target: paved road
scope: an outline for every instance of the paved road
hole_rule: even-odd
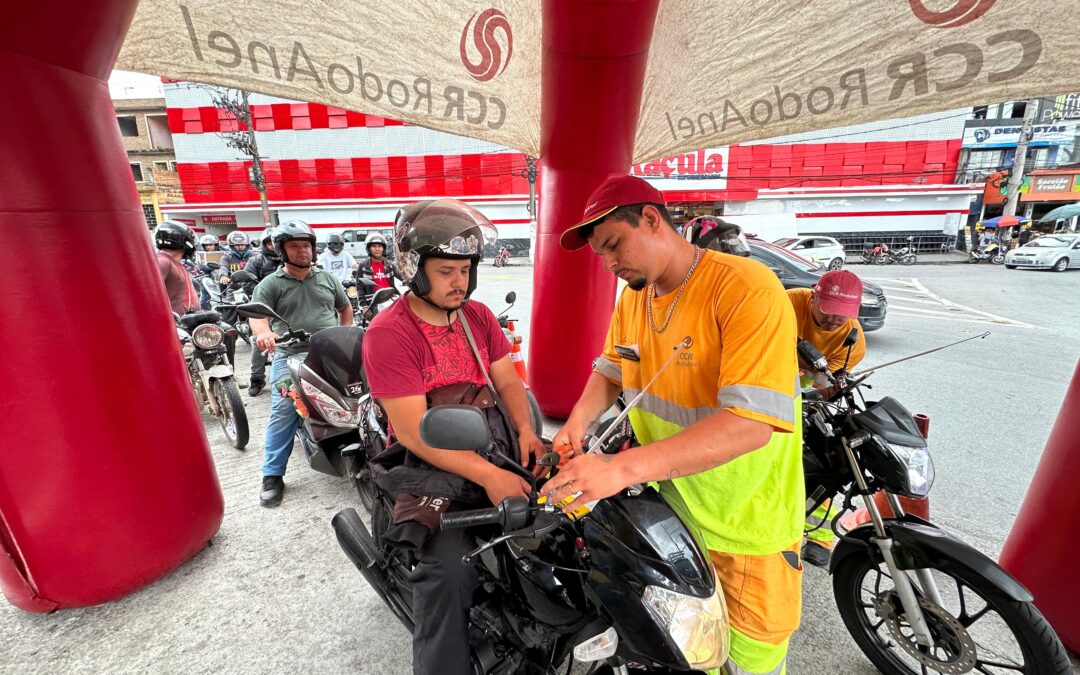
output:
[[[410,672],[409,638],[337,549],[328,520],[337,509],[357,503],[346,484],[312,472],[296,454],[289,467],[285,503],[276,510],[261,509],[257,502],[262,435],[269,403],[267,394],[247,401],[253,429],[251,447],[243,453],[228,447],[214,419],[205,420],[226,499],[226,519],[212,546],[166,579],[130,597],[105,606],[38,616],[0,605],[0,673],[124,673],[285,672],[405,674]],[[850,267],[885,287],[891,307],[885,329],[868,334],[867,364],[883,362],[988,330],[990,337],[883,371],[875,377],[875,392],[894,396],[912,409],[931,415],[931,440],[938,472],[931,508],[935,521],[995,557],[1013,522],[1080,351],[1080,271],[1061,274],[1009,270],[985,265]],[[793,640],[789,673],[874,673],[838,621],[827,575],[813,568],[805,576],[803,628]],[[498,311],[508,290],[519,293],[515,310],[527,343],[532,267],[514,266],[502,269],[483,268],[477,297]],[[246,365],[247,353],[242,346],[237,359]]]

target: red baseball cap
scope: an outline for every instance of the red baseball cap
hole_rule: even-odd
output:
[[[580,228],[596,223],[621,206],[647,203],[667,206],[662,192],[645,180],[636,176],[622,175],[607,179],[591,194],[587,201],[582,221],[564,231],[560,238],[560,245],[566,250],[577,250],[587,245],[587,240],[581,236]]]
[[[857,275],[847,270],[829,271],[821,276],[818,282],[813,288],[821,311],[827,314],[841,315],[854,319],[858,318],[863,292],[863,284]]]

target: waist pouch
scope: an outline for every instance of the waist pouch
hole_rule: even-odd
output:
[[[419,547],[431,532],[438,529],[438,515],[446,511],[452,505],[458,508],[477,508],[490,505],[485,489],[468,479],[433,466],[410,451],[399,442],[394,442],[370,461],[372,476],[379,488],[395,499],[394,524],[386,533],[384,539],[389,543],[409,547]],[[459,383],[434,390],[427,395],[428,406],[451,404],[470,405],[479,409],[485,415],[494,445],[493,451],[508,458],[520,457],[516,440],[496,405],[489,389],[469,383]]]

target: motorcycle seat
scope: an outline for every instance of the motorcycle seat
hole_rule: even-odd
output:
[[[179,321],[182,328],[189,332],[199,325],[210,323],[218,323],[220,320],[220,315],[217,311],[209,310],[191,313],[181,316]]]

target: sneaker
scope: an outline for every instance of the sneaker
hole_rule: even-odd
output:
[[[265,387],[265,382],[259,381],[252,381],[250,385],[248,390],[249,396],[254,397],[258,396]]]
[[[282,476],[263,476],[262,489],[260,495],[260,504],[264,507],[274,507],[279,505],[282,501],[285,485]]]
[[[809,538],[804,544],[802,554],[803,560],[808,564],[823,568],[827,567],[831,558],[831,550]]]

